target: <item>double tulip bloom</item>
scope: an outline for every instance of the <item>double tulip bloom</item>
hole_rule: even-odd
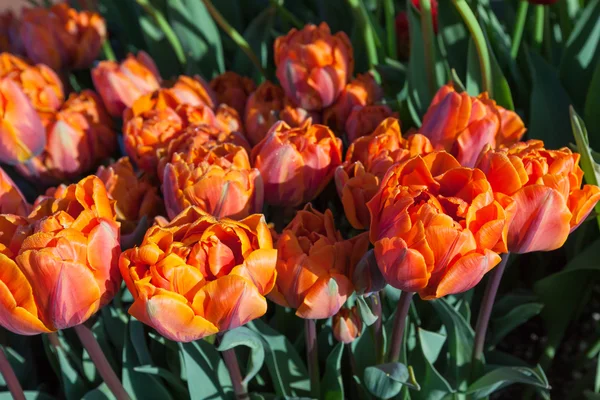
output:
[[[522,121],[517,114],[498,105],[484,93],[477,97],[473,97],[464,92],[457,93],[451,83],[440,88],[431,103],[424,117],[420,132],[429,138],[436,150],[445,150],[453,154],[462,165],[472,167],[476,164],[478,158],[483,150],[488,146],[495,148],[505,147],[518,142],[524,134],[526,130]]]
[[[485,274],[500,262],[499,252],[507,252],[508,214],[499,201],[495,200],[491,184],[481,170],[462,167],[456,159],[446,152],[434,152],[424,156],[417,156],[390,168],[382,182],[379,190],[368,205],[371,216],[370,239],[373,244],[378,266],[389,284],[406,292],[418,292],[423,299],[432,299],[468,290],[477,284]]]
[[[333,176],[336,167],[342,163],[342,142],[327,126],[315,124],[311,125],[309,120],[302,127],[292,128],[283,121],[279,121],[270,130],[265,138],[252,149],[252,159],[255,167],[259,169],[263,178],[265,191],[265,201],[271,205],[297,207],[315,198],[326,186]]]
[[[534,140],[523,143],[518,143],[510,147],[496,151],[490,150],[484,154],[478,164],[478,168],[483,170],[500,203],[504,204],[513,217],[508,234],[508,250],[518,253],[553,250],[562,246],[570,233],[584,221],[600,198],[600,189],[593,185],[582,185],[583,172],[578,164],[580,156],[566,148],[558,150],[548,150],[543,147],[543,142]]]
[[[280,305],[296,309],[296,316],[307,319],[317,319],[328,318],[336,314],[354,291],[354,286],[351,279],[352,272],[368,247],[368,237],[364,234],[345,241],[335,228],[333,215],[329,209],[323,214],[314,209],[309,203],[303,210],[299,211],[277,240],[277,281],[269,298]]]
[[[277,76],[287,96],[297,105],[307,110],[321,110],[333,104],[346,85],[353,72],[354,65],[353,50],[349,39],[345,33],[341,32],[332,35],[329,26],[324,22],[317,26],[309,24],[300,30],[293,29],[286,35],[277,38],[274,45],[274,56]]]
[[[76,184],[59,187],[52,196],[43,198],[27,218],[9,214],[0,214],[0,226],[3,234],[0,238],[0,325],[13,332],[24,335],[30,335],[64,329],[81,324],[111,300],[120,286],[121,279],[118,268],[119,248],[119,228],[113,206],[100,179],[90,176]]]
[[[19,189],[7,173],[0,167],[0,214],[13,214],[19,216],[28,216],[31,207],[28,203]]]
[[[243,77],[236,73],[231,71],[227,71],[211,80],[209,85],[216,95],[217,100],[219,104],[225,104],[235,109],[240,116],[244,115],[247,100],[251,93],[255,91],[256,87],[253,81],[249,78]]]
[[[368,105],[366,106],[358,106],[353,108],[346,121],[345,128],[346,135],[350,143],[363,136],[369,135],[384,119],[391,117],[397,117],[397,113],[394,113],[387,105]]]
[[[209,335],[235,328],[263,315],[268,307],[264,296],[271,291],[275,283],[277,251],[273,249],[271,234],[263,216],[258,214],[250,216],[238,222],[227,219],[217,220],[194,207],[189,207],[168,225],[162,226],[155,225],[148,230],[141,246],[126,251],[122,254],[119,264],[121,272],[134,300],[128,313],[156,330],[168,339],[183,342],[193,341]]]

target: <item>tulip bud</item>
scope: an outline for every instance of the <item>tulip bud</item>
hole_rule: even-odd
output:
[[[353,342],[361,334],[362,328],[362,322],[355,306],[351,308],[342,308],[338,313],[333,316],[332,324],[333,334],[337,341],[346,344]]]
[[[283,108],[284,98],[284,92],[282,88],[269,81],[264,81],[249,97],[245,109],[244,122],[247,137],[253,146],[261,141],[269,130],[279,119],[279,111]]]
[[[254,82],[249,78],[243,77],[236,73],[231,71],[228,71],[210,80],[210,86],[216,94],[217,102],[219,104],[225,104],[235,109],[239,115],[244,115],[245,108],[247,99],[256,88]]]
[[[281,121],[272,127],[266,137],[252,149],[252,158],[254,166],[260,170],[265,184],[265,201],[272,205],[295,207],[314,199],[327,185],[332,178],[336,167],[341,164],[342,152],[342,144],[341,139],[337,138],[329,128],[323,125],[310,125],[309,121],[303,127],[291,128],[285,122]]]
[[[369,296],[382,290],[386,286],[386,281],[378,267],[374,251],[372,249],[366,252],[351,273],[351,279],[355,287],[357,294],[365,296]]]
[[[239,222],[228,219],[218,220],[191,206],[176,217],[171,223],[161,226],[155,225],[147,231],[141,246],[125,251],[121,256],[119,264],[121,272],[134,300],[128,312],[134,317],[155,329],[167,339],[182,342],[194,341],[206,336],[236,328],[265,314],[267,306],[264,296],[270,292],[274,284],[276,275],[275,270],[277,251],[273,249],[271,236],[263,215],[252,215]]]
[[[22,194],[18,187],[4,170],[0,167],[0,214],[12,214],[24,217],[28,215],[31,207]]]
[[[193,106],[197,106],[202,104],[207,106],[211,109],[215,108],[217,104],[216,95],[207,83],[199,76],[190,77],[182,75],[180,76],[171,89],[172,93],[181,104],[188,104]]]
[[[286,35],[277,38],[274,45],[274,54],[277,76],[287,96],[299,106],[307,110],[320,110],[327,107],[333,103],[346,85],[348,78],[352,76],[354,65],[353,50],[349,39],[345,33],[341,32],[332,35],[328,25],[323,22],[318,26],[309,23],[302,30],[293,29]]]
[[[99,93],[108,111],[112,116],[120,117],[125,109],[132,106],[134,102],[141,96],[152,92],[160,87],[161,79],[156,66],[147,53],[140,51],[136,56],[129,54],[125,60],[119,63],[112,61],[101,61],[96,67],[92,69],[91,73],[95,88]]]
[[[387,105],[370,105],[366,106],[357,106],[353,108],[345,124],[346,135],[350,143],[354,142],[357,138],[368,135],[373,132],[382,121],[390,117],[397,118],[397,113],[394,113]]]

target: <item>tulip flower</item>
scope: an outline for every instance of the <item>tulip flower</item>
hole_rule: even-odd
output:
[[[27,96],[35,109],[39,112],[53,112],[58,110],[64,101],[64,95],[62,83],[56,73],[46,66],[42,64],[32,66],[20,58],[9,53],[2,53],[0,56],[0,78],[9,78],[19,85],[19,86]]]
[[[323,111],[323,120],[325,124],[337,130],[343,130],[349,115],[354,107],[371,105],[380,100],[383,96],[383,90],[377,83],[374,77],[371,73],[360,74],[348,83],[334,104]]]
[[[354,290],[349,274],[368,248],[368,239],[364,234],[348,240],[343,240],[340,232],[335,229],[333,214],[329,209],[323,215],[308,203],[305,208],[299,211],[277,239],[277,270],[278,278],[269,298],[278,304],[296,309],[296,316],[307,319],[320,319],[330,317],[337,313]]]
[[[353,108],[345,124],[346,135],[350,143],[354,142],[357,138],[368,135],[385,119],[391,117],[397,118],[397,113],[394,113],[387,105],[369,105],[367,106],[357,106]]]
[[[201,104],[196,106],[192,106],[188,104],[180,104],[175,110],[182,119],[183,126],[186,127],[192,125],[201,125],[203,124],[213,126],[217,126],[218,122],[214,113],[207,105]]]
[[[74,179],[96,167],[102,159],[110,157],[116,147],[116,135],[107,123],[109,118],[99,98],[92,91],[85,91],[78,94],[74,92],[64,104],[60,111],[50,116],[46,126],[46,145],[43,152],[38,156],[34,157],[27,165],[21,164],[17,166],[17,170],[24,176],[31,180],[35,180],[47,185],[55,184],[62,181]]]
[[[255,91],[256,87],[253,81],[249,78],[243,77],[236,73],[231,71],[228,71],[214,78],[210,82],[210,86],[216,95],[218,105],[219,104],[225,104],[235,109],[239,115],[244,115],[247,99],[251,93]]]
[[[284,107],[284,92],[282,88],[269,81],[265,81],[249,96],[246,104],[244,118],[244,123],[246,130],[246,134],[250,142],[253,146],[261,141],[269,130],[279,119],[279,111]]]
[[[333,176],[336,167],[341,164],[342,154],[342,143],[327,126],[315,124],[311,125],[309,120],[303,127],[292,128],[281,120],[273,126],[263,140],[253,148],[251,156],[254,166],[259,169],[263,178],[265,187],[265,201],[271,205],[295,207],[314,199],[327,185]]]
[[[302,108],[296,106],[286,97],[284,100],[284,105],[279,114],[279,119],[285,122],[292,127],[299,127],[303,125],[310,119],[311,123],[317,124],[321,124],[321,114],[317,112],[313,111],[309,111]]]
[[[148,230],[141,246],[126,251],[122,254],[119,264],[121,272],[134,300],[128,312],[134,317],[155,329],[169,340],[189,342],[220,332],[236,328],[265,314],[267,306],[264,296],[270,292],[275,282],[277,251],[273,249],[271,235],[263,216],[259,214],[252,215],[239,222],[227,219],[218,220],[191,206],[165,226],[155,225]]]
[[[515,113],[504,109],[488,98],[485,93],[477,97],[470,96],[466,93],[457,93],[452,84],[448,84],[439,89],[431,103],[424,117],[420,132],[430,139],[435,149],[442,149],[452,153],[463,166],[473,167],[484,148],[489,145],[493,148],[510,145],[518,141],[525,132],[524,124]]]
[[[227,217],[238,220],[246,217],[251,214],[261,212],[263,204],[263,182],[259,171],[254,168],[237,168],[228,160],[221,160],[211,152],[203,156],[199,154],[191,159],[184,154],[176,153],[164,169],[162,189],[168,217],[172,219],[185,209],[191,205],[196,206],[203,211],[217,218]],[[243,148],[229,145],[224,146],[237,147],[238,151],[245,152]],[[229,168],[223,164],[230,164]]]
[[[582,185],[583,172],[578,164],[580,156],[566,148],[558,150],[545,150],[542,141],[531,140],[524,143],[518,143],[508,148],[485,152],[477,166],[484,172],[499,201],[514,215],[508,233],[508,250],[517,253],[554,250],[562,246],[570,233],[584,221],[600,198],[600,189],[593,185]]]
[[[190,77],[181,75],[170,90],[180,103],[195,106],[203,104],[212,109],[216,108],[217,102],[216,95],[209,85],[199,76]]]
[[[371,215],[370,236],[378,266],[389,284],[406,292],[418,292],[423,299],[433,299],[468,290],[477,284],[485,274],[501,261],[498,252],[505,252],[509,224],[507,212],[494,198],[491,185],[481,170],[461,167],[458,161],[446,152],[434,152],[424,156],[418,156],[392,166],[384,178],[377,193],[367,205]]]
[[[145,217],[151,220],[156,216],[162,214],[164,209],[163,202],[156,187],[151,183],[147,176],[138,177],[134,170],[132,165],[127,157],[122,157],[116,162],[106,167],[100,166],[95,175],[104,182],[108,196],[115,201],[115,210],[117,219],[121,224],[121,232],[124,234],[133,232],[136,227],[139,220]]]
[[[232,133],[239,133],[240,135],[244,133],[244,127],[239,113],[232,107],[228,106],[224,104],[220,104],[215,111],[215,116],[216,120],[215,125],[224,131]]]
[[[120,63],[112,61],[101,61],[91,72],[92,78],[96,89],[100,95],[109,113],[113,116],[118,117],[122,116],[123,112],[126,108],[131,107],[136,100],[143,95],[147,94],[159,89],[161,80],[158,70],[154,62],[147,53],[141,51],[135,56],[129,53],[125,60]]]
[[[142,116],[146,113],[153,111],[161,111],[169,108],[173,110],[177,109],[177,107],[184,103],[179,100],[171,89],[161,88],[146,94],[136,99],[132,105],[132,106],[126,109],[123,114],[123,121],[124,127],[128,122],[128,121],[136,117]]]
[[[0,215],[0,224],[3,234],[0,240],[1,286],[0,325],[16,334],[27,335],[50,332],[75,326],[83,323],[110,301],[119,288],[121,279],[118,268],[119,246],[119,225],[115,220],[115,213],[101,179],[91,176],[74,185],[60,187],[52,197],[45,198],[31,213],[28,220],[12,215]]]
[[[349,39],[345,33],[341,32],[332,35],[329,26],[324,22],[319,25],[307,24],[301,30],[293,29],[286,35],[276,38],[274,45],[274,56],[276,68],[276,74],[287,96],[299,106],[307,110],[321,110],[333,104],[346,85],[353,72],[354,66],[353,50]]]
[[[28,215],[31,207],[22,194],[18,187],[4,170],[0,167],[0,214],[12,214],[24,217]]]
[[[340,342],[346,344],[352,343],[361,333],[362,329],[362,322],[355,306],[351,308],[342,308],[338,313],[333,316],[332,323],[332,328],[335,339]]]
[[[41,120],[25,94],[22,90],[14,81],[9,78],[0,79],[0,162],[14,164],[26,162],[42,152],[46,143],[46,137],[44,133],[44,127]]]
[[[15,54],[22,54],[23,50],[19,35],[19,28],[20,22],[18,18],[16,18],[11,9],[0,13],[0,52],[9,52]]]

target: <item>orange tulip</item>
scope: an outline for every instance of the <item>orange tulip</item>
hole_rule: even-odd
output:
[[[190,77],[182,75],[178,79],[173,86],[171,90],[180,103],[195,106],[203,104],[214,110],[217,104],[216,95],[207,83],[199,76]]]
[[[203,155],[198,153],[191,160],[188,155],[176,153],[164,169],[162,189],[168,217],[172,219],[190,205],[196,206],[205,212],[218,218],[226,217],[234,219],[242,219],[251,214],[261,212],[263,204],[263,182],[259,171],[254,168],[236,168],[230,160],[221,160],[212,150]],[[231,151],[240,151],[245,153],[244,149],[238,146],[222,145],[221,149],[229,147]]]
[[[284,100],[284,105],[282,109],[279,114],[279,119],[285,122],[292,127],[299,127],[303,125],[310,119],[312,123],[317,124],[321,124],[321,116],[319,112],[306,110],[300,107],[295,106],[287,96]]]
[[[324,124],[340,131],[344,129],[348,117],[355,106],[365,106],[373,104],[378,101],[383,97],[383,90],[377,83],[371,73],[359,74],[358,76],[348,83],[334,104],[324,110],[323,115]]]
[[[349,39],[345,33],[341,32],[332,35],[329,26],[324,22],[319,25],[307,24],[302,30],[292,29],[287,35],[276,38],[274,45],[274,57],[277,70],[276,74],[287,96],[299,106],[307,110],[320,110],[329,106],[335,101],[346,85],[348,78],[352,76],[354,65],[353,50]]]
[[[251,156],[254,166],[260,170],[265,186],[265,201],[272,205],[295,207],[312,200],[325,188],[333,176],[336,167],[341,164],[342,154],[342,144],[341,139],[337,138],[329,128],[323,125],[311,125],[309,120],[303,127],[292,128],[281,120],[273,126],[265,138],[253,148]]]
[[[245,109],[244,119],[244,123],[246,130],[246,134],[251,144],[255,145],[261,141],[269,130],[279,119],[279,111],[283,108],[285,95],[283,89],[279,86],[269,81],[265,81],[257,87],[257,88],[248,98]]]
[[[355,305],[351,308],[342,308],[338,313],[333,316],[332,323],[333,334],[336,340],[342,343],[347,344],[352,343],[361,334],[362,328],[362,322]]]
[[[499,252],[507,252],[506,243],[509,223],[505,209],[494,198],[491,186],[481,170],[461,167],[458,161],[446,152],[435,152],[425,156],[418,156],[394,165],[385,176],[377,193],[367,205],[371,213],[370,239],[373,244],[378,266],[389,284],[406,292],[418,292],[423,299],[432,299],[468,290],[477,284],[485,274],[500,262]]]
[[[183,126],[186,127],[192,125],[200,125],[204,124],[212,126],[217,126],[218,122],[214,113],[209,107],[203,104],[196,106],[192,106],[188,104],[181,104],[175,109],[178,115],[182,118]]]
[[[243,124],[240,115],[233,107],[228,106],[224,104],[220,104],[215,111],[216,125],[218,127],[222,130],[227,132],[243,134],[244,130]]]
[[[63,87],[61,81],[54,71],[42,64],[32,66],[20,58],[8,53],[2,53],[0,56],[0,78],[9,78],[19,85],[30,100],[34,108],[40,112],[50,112],[57,111],[63,103],[64,99]]]
[[[352,110],[346,121],[345,128],[347,138],[350,143],[354,142],[357,138],[368,135],[385,119],[391,117],[397,118],[397,113],[394,113],[387,105],[369,105],[365,106],[355,106]]]
[[[76,184],[59,188],[53,196],[42,200],[29,217],[31,224],[25,219],[11,215],[0,215],[0,224],[3,234],[0,240],[1,287],[0,292],[0,325],[18,334],[31,335],[69,328],[83,323],[110,301],[120,286],[121,279],[118,268],[119,246],[119,225],[115,220],[115,213],[102,182],[98,178],[91,176]]]
[[[466,92],[460,93],[456,92],[452,84],[447,84],[438,91],[424,117],[420,132],[429,138],[436,150],[442,149],[452,153],[463,166],[473,167],[484,148],[489,145],[493,148],[510,145],[518,141],[525,132],[524,125],[518,115],[499,106],[484,93],[476,97],[471,97]]]
[[[360,137],[353,142],[348,149],[344,163],[336,169],[334,177],[338,194],[342,202],[347,219],[355,229],[368,229],[370,222],[370,215],[366,204],[377,192],[380,182],[389,168],[393,164],[415,156],[429,153],[433,150],[431,144],[427,138],[419,134],[412,135],[405,139],[401,135],[400,126],[398,120],[394,118],[387,118],[368,136]]]
[[[110,157],[116,148],[116,135],[107,123],[109,118],[99,98],[92,92],[87,90],[79,94],[73,93],[65,103],[59,112],[52,114],[47,122],[45,135],[47,142],[43,152],[38,156],[33,158],[27,165],[21,164],[17,166],[18,171],[29,179],[37,180],[44,184],[55,184],[62,181],[73,179],[89,171],[97,166],[102,159]]]
[[[566,148],[558,150],[546,150],[542,141],[532,140],[523,143],[518,143],[508,148],[484,153],[478,165],[485,173],[499,201],[514,215],[508,233],[508,250],[518,253],[553,250],[562,246],[570,233],[584,221],[600,198],[600,189],[593,185],[582,185],[583,172],[578,164],[580,156]]]
[[[244,115],[245,108],[247,99],[251,93],[255,91],[256,87],[253,81],[249,78],[243,77],[236,73],[231,71],[228,71],[214,78],[210,82],[210,86],[216,94],[218,104],[225,104],[235,109],[239,115]]]
[[[366,235],[361,235],[349,240],[344,240],[335,228],[333,215],[329,209],[324,214],[312,208],[309,203],[303,210],[299,211],[279,237],[277,243],[277,270],[278,278],[269,298],[278,304],[296,309],[296,316],[307,319],[317,319],[328,318],[337,313],[354,290],[349,274],[369,247]]]
[[[132,119],[136,117],[142,116],[146,113],[153,111],[161,111],[169,108],[173,110],[177,109],[180,105],[185,103],[180,102],[171,89],[161,88],[137,98],[131,106],[124,111],[123,116],[123,122],[124,126]]]
[[[162,214],[164,210],[163,202],[156,187],[151,183],[147,176],[138,177],[127,157],[122,157],[116,162],[106,167],[102,166],[97,170],[96,174],[105,184],[108,196],[115,201],[115,208],[117,219],[121,224],[121,232],[124,234],[133,232],[136,227],[138,222],[143,217],[147,217],[150,221],[156,216]]]
[[[31,207],[22,194],[18,187],[4,170],[0,167],[0,214],[12,214],[24,217],[28,215]]]
[[[235,328],[263,315],[268,307],[264,296],[270,292],[275,282],[277,251],[273,249],[271,235],[263,216],[259,214],[252,215],[239,222],[227,219],[218,220],[191,206],[165,226],[155,225],[148,230],[141,246],[126,251],[122,254],[119,264],[124,279],[135,300],[129,311],[131,315],[155,329],[168,339],[183,342],[193,341],[209,335]]]
[[[121,117],[125,109],[132,106],[135,101],[141,96],[152,92],[160,87],[161,78],[155,64],[148,54],[141,50],[135,57],[133,54],[128,54],[127,58],[119,64],[113,61],[101,61],[91,72],[94,85],[102,98],[105,105],[108,111],[112,116]]]
[[[16,54],[22,54],[23,50],[19,34],[19,28],[20,22],[18,18],[16,18],[11,9],[0,13],[0,52],[10,52]]]
[[[44,127],[40,118],[23,91],[14,81],[9,78],[0,79],[0,162],[12,164],[22,163],[28,161],[42,152],[46,143],[46,137],[44,133]]]

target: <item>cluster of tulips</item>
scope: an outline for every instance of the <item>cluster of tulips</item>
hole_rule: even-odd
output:
[[[402,134],[397,116],[383,101],[383,91],[372,74],[353,76],[353,49],[345,33],[332,34],[327,24],[305,26],[276,39],[274,50],[279,85],[266,81],[256,87],[253,81],[229,71],[207,82],[199,77],[180,76],[175,81],[164,82],[150,57],[142,51],[119,62],[102,60],[90,72],[99,95],[91,91],[70,94],[65,102],[60,71],[89,65],[97,57],[104,34],[103,22],[96,14],[78,13],[62,4],[47,10],[31,9],[20,20],[6,26],[4,47],[29,59],[6,53],[0,54],[0,161],[15,166],[17,172],[45,188],[63,182],[79,182],[50,188],[30,205],[6,173],[0,174],[0,325],[18,334],[33,335],[81,325],[114,297],[123,278],[134,300],[128,312],[169,339],[184,343],[233,329],[265,314],[269,300],[295,310],[297,316],[309,320],[332,318],[336,339],[349,344],[362,330],[356,309],[343,306],[353,293],[367,297],[387,284],[429,300],[470,290],[509,253],[556,250],[586,218],[600,198],[600,188],[583,184],[579,156],[567,148],[550,151],[538,140],[521,141],[526,129],[518,114],[498,106],[485,92],[475,98],[449,84],[438,90],[419,129]],[[354,236],[342,237],[331,210],[310,205],[330,184],[335,187]],[[117,150],[117,135],[112,125],[121,120],[126,156],[88,176]],[[273,217],[290,223],[276,228],[261,214],[266,202]],[[53,46],[29,46],[42,37]]]

